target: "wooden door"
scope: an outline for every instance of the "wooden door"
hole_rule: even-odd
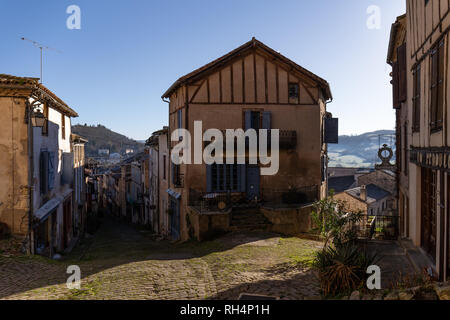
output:
[[[434,262],[436,261],[436,228],[437,216],[436,212],[437,202],[436,196],[437,174],[431,169],[422,168],[421,185],[421,234],[421,247],[427,252]]]
[[[246,186],[247,196],[248,200],[254,200],[255,198],[259,199],[260,197],[260,168],[257,166],[248,166],[246,172],[247,173],[246,180]]]
[[[447,174],[447,202],[446,209],[447,221],[447,231],[446,233],[447,237],[446,241],[447,245],[447,249],[446,272],[447,279],[450,279],[450,174]]]
[[[170,220],[170,225],[172,240],[179,240],[180,238],[180,203],[178,200],[171,198],[169,204],[171,213]]]
[[[63,239],[63,245],[64,249],[68,247],[69,245],[71,229],[72,229],[72,223],[71,206],[71,202],[72,201],[68,200],[64,202],[63,207],[63,219],[64,224],[63,228],[64,232]]]

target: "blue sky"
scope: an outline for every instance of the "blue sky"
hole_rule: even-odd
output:
[[[129,0],[125,1],[97,0],[50,0],[44,1],[0,0],[0,29],[1,36],[0,73],[39,77],[39,50],[19,38],[26,37],[62,51],[46,52],[44,66],[44,83],[81,115],[73,123],[101,124],[135,139],[145,139],[168,122],[167,106],[160,98],[163,92],[179,77],[213,60],[246,42],[253,36],[284,55],[330,82],[335,101],[329,105],[329,110],[340,119],[340,134],[354,134],[381,129],[394,129],[395,115],[391,105],[390,67],[385,63],[390,27],[396,16],[405,12],[405,0],[284,0],[280,1],[258,0],[193,0],[187,1],[163,0]],[[81,30],[70,30],[66,28],[67,7],[74,4],[81,8]],[[370,5],[377,5],[381,10],[381,29],[367,29],[366,22],[369,16],[366,11]]]

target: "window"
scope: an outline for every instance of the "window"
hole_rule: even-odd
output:
[[[299,84],[297,83],[289,83],[289,99],[298,99],[299,97]]]
[[[65,140],[66,138],[66,130],[65,119],[65,115],[63,114],[61,114],[61,125],[62,135],[62,139]]]
[[[443,114],[444,76],[444,41],[441,41],[436,48],[432,50],[431,57],[431,97],[430,118],[431,120],[430,125],[431,131],[438,131],[442,129],[443,121]]]
[[[229,191],[234,192],[239,192],[239,168],[237,164],[232,165],[224,164],[212,164],[211,167],[211,192],[227,192]]]
[[[404,155],[403,159],[404,173],[407,177],[409,170],[408,172],[409,167],[408,158],[408,130],[406,123],[404,126]]]
[[[413,123],[413,127],[412,128],[413,132],[419,132],[420,130],[420,112],[421,84],[421,68],[420,63],[415,69],[413,75],[413,115],[412,113],[413,119],[412,118]]]
[[[180,165],[172,164],[172,184],[176,187],[182,187],[182,183]]]
[[[182,127],[182,109],[179,109],[177,112],[177,123],[178,129],[181,129]]]
[[[42,129],[42,135],[48,136],[48,125],[49,113],[49,109],[47,103],[44,103],[43,106],[43,114],[46,120],[45,121],[44,125]]]
[[[166,155],[163,155],[163,179],[165,180],[167,179],[166,172]]]
[[[55,152],[41,151],[40,155],[39,164],[39,171],[40,189],[40,193],[43,195],[47,194],[50,191],[54,189],[55,177],[56,168],[55,163]]]

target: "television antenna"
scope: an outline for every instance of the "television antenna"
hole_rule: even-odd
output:
[[[58,52],[58,53],[62,53],[62,52],[58,50],[44,45],[37,42],[33,40],[28,39],[24,37],[22,37],[21,40],[31,42],[35,47],[40,49],[40,82],[43,83],[43,51],[46,50],[50,50]]]

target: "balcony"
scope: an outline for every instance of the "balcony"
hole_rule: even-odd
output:
[[[225,212],[233,208],[253,208],[257,206],[257,203],[248,201],[244,193],[208,193],[192,189],[189,189],[189,206],[195,208],[198,212],[202,213],[221,212]]]
[[[177,175],[173,177],[173,184],[174,188],[184,188],[184,174],[177,174]]]
[[[311,204],[318,200],[319,192],[318,186],[310,186],[288,191],[282,191],[274,193],[268,192],[262,199],[257,202],[248,200],[246,193],[209,193],[192,189],[189,190],[189,206],[194,208],[201,213],[221,212],[225,212],[232,209],[252,209],[262,207],[260,206],[271,208],[296,208]]]
[[[364,216],[362,220],[356,224],[352,225],[352,230],[359,238],[364,239],[389,240],[397,240],[399,235],[399,221],[400,219],[398,215],[379,215],[375,216]]]
[[[295,149],[297,145],[297,132],[294,130],[280,130],[279,143],[280,149],[288,150],[291,149]]]

